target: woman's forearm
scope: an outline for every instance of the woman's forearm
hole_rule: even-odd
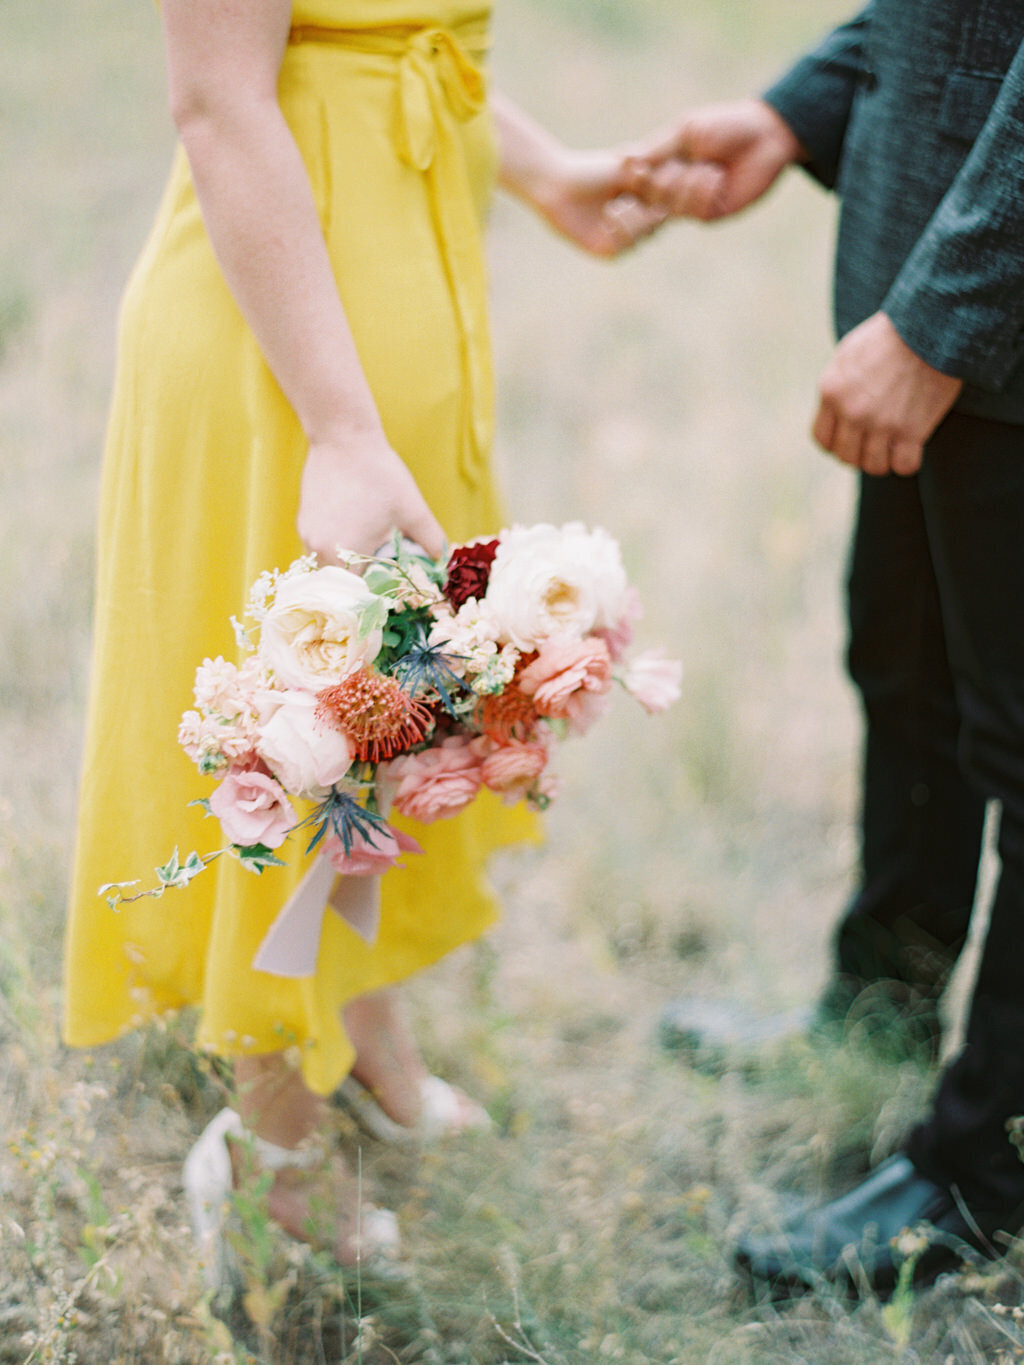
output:
[[[561,157],[565,150],[561,143],[502,94],[496,91],[490,97],[490,106],[497,134],[499,150],[499,183],[507,190],[543,213],[558,176]]]
[[[214,32],[205,32],[184,0],[164,0],[163,13],[167,30],[172,109],[188,159],[208,234],[226,279],[275,376],[311,442],[342,440],[349,433],[379,429],[380,422],[339,296],[305,166],[276,99],[276,79],[287,31],[288,6],[247,0],[254,18],[241,17],[226,0],[205,7],[213,14]],[[229,41],[222,41],[226,24],[233,24]]]

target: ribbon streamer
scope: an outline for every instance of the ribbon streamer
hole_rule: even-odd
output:
[[[329,907],[341,916],[365,942],[373,944],[379,928],[380,905],[378,877],[339,876],[326,857],[319,856],[275,919],[260,945],[252,963],[254,969],[289,978],[311,977],[315,972],[321,937],[324,914]]]

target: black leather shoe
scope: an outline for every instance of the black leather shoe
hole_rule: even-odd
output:
[[[927,1284],[943,1272],[980,1259],[979,1253],[992,1257],[998,1254],[988,1239],[1000,1224],[999,1218],[983,1218],[976,1224],[966,1218],[952,1192],[922,1176],[904,1154],[891,1157],[848,1193],[824,1205],[804,1208],[789,1217],[774,1236],[745,1235],[736,1245],[735,1262],[743,1277],[774,1289],[800,1292],[828,1281],[853,1291],[869,1287],[884,1298],[895,1288],[902,1262],[912,1257],[912,1283]],[[923,1234],[920,1241],[902,1251],[893,1244],[907,1230]]]
[[[808,1034],[813,1027],[814,1015],[810,1009],[797,1009],[784,1013],[756,1015],[736,1002],[695,997],[682,997],[667,1005],[659,1018],[658,1035],[661,1047],[685,1057],[695,1069],[716,1073],[729,1066],[751,1062],[759,1055],[786,1041]]]
[[[729,1066],[746,1066],[776,1046],[800,1037],[836,1043],[852,1041],[872,1049],[881,1058],[899,1063],[909,1058],[928,1063],[937,1057],[942,1034],[935,1001],[916,1002],[913,1007],[886,981],[856,988],[846,978],[835,978],[814,1007],[767,1015],[757,1015],[737,1002],[685,996],[667,1004],[657,1024],[660,1046],[683,1056],[697,1069],[717,1073]]]

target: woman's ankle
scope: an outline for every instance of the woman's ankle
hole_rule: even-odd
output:
[[[234,1065],[238,1111],[247,1129],[258,1139],[278,1148],[296,1150],[322,1138],[329,1121],[329,1108],[324,1100],[306,1086],[300,1070],[281,1053],[239,1058]]]
[[[352,1077],[373,1095],[383,1112],[396,1123],[413,1129],[420,1119],[422,1083],[427,1073],[397,992],[387,989],[350,1002],[345,1011],[345,1023],[356,1051],[356,1060],[352,1069]]]

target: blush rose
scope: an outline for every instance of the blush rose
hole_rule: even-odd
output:
[[[219,821],[226,838],[233,844],[244,848],[259,844],[271,849],[278,848],[296,822],[295,814],[281,785],[269,775],[257,770],[248,769],[229,772],[210,796],[209,808]]]

